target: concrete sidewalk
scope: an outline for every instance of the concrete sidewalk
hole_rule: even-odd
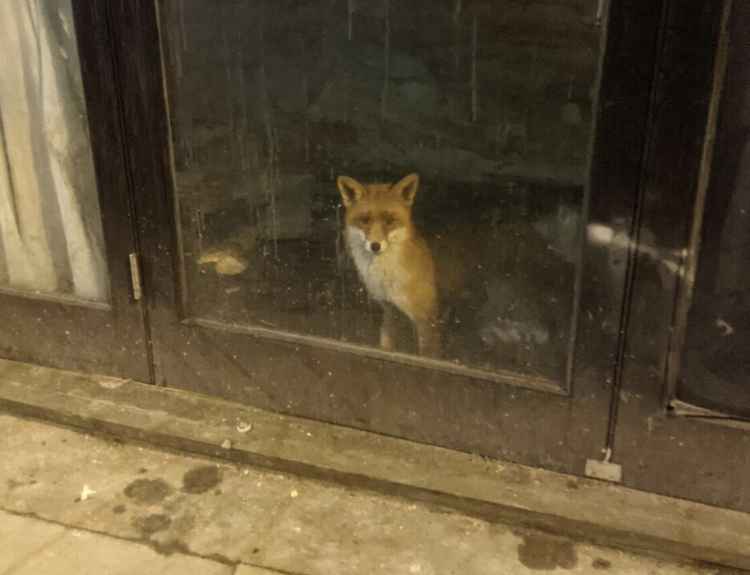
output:
[[[0,555],[0,573],[24,575],[48,575],[62,573],[81,575],[99,575],[103,573],[141,573],[180,574],[188,572],[210,575],[229,575],[236,572],[233,567],[214,561],[181,554],[164,556],[147,546],[103,535],[75,529],[29,517],[19,516],[0,511],[0,539],[3,551]]]
[[[313,575],[361,574],[372,575],[423,574],[529,574],[537,572],[683,575],[699,573],[730,573],[723,569],[673,562],[583,543],[522,528],[491,523],[429,505],[241,465],[224,463],[91,436],[64,428],[0,414],[0,574],[77,575],[112,573],[165,574],[177,573],[258,575],[273,572]]]

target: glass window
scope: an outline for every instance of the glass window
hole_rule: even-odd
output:
[[[569,345],[600,45],[595,1],[345,0],[296,0],[209,2],[194,0],[159,1],[185,275],[191,316],[277,333],[294,334],[316,341],[339,342],[353,350],[429,360],[431,365],[470,368],[489,375],[511,371],[557,382],[562,379]]]
[[[71,295],[81,299],[102,301],[108,298],[109,287],[96,185],[70,0],[3,0],[0,4],[0,52],[3,56],[0,86],[0,286],[25,291]]]

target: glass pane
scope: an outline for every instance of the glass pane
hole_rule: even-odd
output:
[[[82,299],[102,301],[108,298],[108,283],[96,186],[70,0],[3,0],[0,4],[0,52],[3,56],[0,87],[0,286],[27,291],[72,295]]]
[[[190,315],[426,357],[495,373],[510,370],[558,382],[563,376],[569,342],[599,50],[596,1],[542,2],[436,0],[307,0],[208,2],[197,0],[163,0],[159,4]]]
[[[730,21],[730,50],[714,154],[712,179],[706,200],[702,234],[702,241],[692,308],[690,314],[679,395],[681,399],[706,407],[750,417],[750,386],[747,381],[750,370],[750,248],[750,43],[746,42],[750,31],[750,4],[736,3]]]

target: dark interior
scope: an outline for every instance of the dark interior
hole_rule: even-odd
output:
[[[700,406],[750,418],[750,103],[750,5],[737,1],[730,23],[730,50],[714,156],[712,178],[707,196],[694,298],[689,321],[679,398]]]

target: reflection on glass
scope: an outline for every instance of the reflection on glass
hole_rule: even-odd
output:
[[[578,0],[564,3],[466,0],[424,1],[286,0],[209,3],[197,0],[164,0],[160,13],[190,313],[198,317],[335,340],[433,358],[485,370],[512,370],[560,381],[569,337],[599,40],[593,21],[597,2]]]
[[[108,285],[96,184],[89,140],[83,91],[70,0],[51,2],[40,0],[3,0],[0,4],[0,52],[3,56],[0,90],[0,286],[29,291],[72,295],[82,299],[104,301],[108,296]]]

